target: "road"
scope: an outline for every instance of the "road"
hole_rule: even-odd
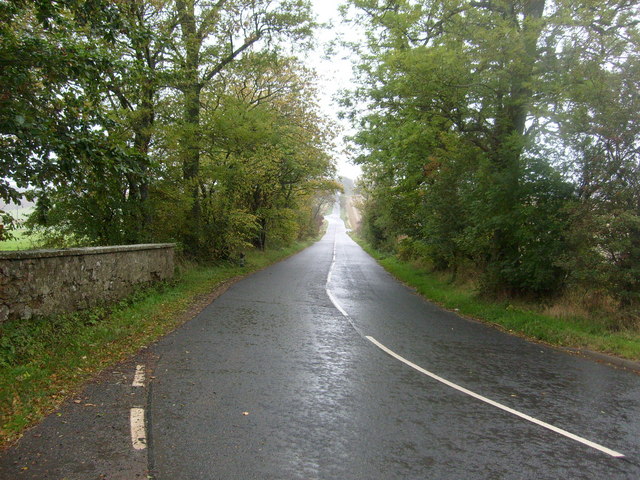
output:
[[[160,341],[135,362],[146,362],[145,394],[135,393],[141,413],[138,452],[129,456],[113,447],[109,451],[114,464],[130,461],[139,466],[144,454],[152,477],[158,480],[235,479],[636,479],[640,477],[640,375],[613,368],[517,338],[433,306],[393,279],[350,239],[335,209],[324,239],[299,254],[238,282],[187,325]],[[53,469],[59,476],[33,478],[130,478],[144,475],[113,465],[114,475],[92,476],[86,470]],[[15,455],[25,461],[29,454],[24,446]],[[111,441],[132,442],[118,432]],[[129,407],[112,410],[122,417]],[[30,478],[24,471],[14,478]],[[6,471],[0,458],[0,476]]]
[[[516,338],[442,310],[426,302],[395,281],[348,237],[336,210],[323,239],[305,252],[236,284],[190,324],[160,344],[150,407],[151,439],[149,452],[157,479],[199,478],[268,479],[519,478],[640,478],[640,377]],[[505,411],[444,384],[401,362],[374,344],[372,339],[413,363],[471,391],[625,455],[626,460],[615,457]]]

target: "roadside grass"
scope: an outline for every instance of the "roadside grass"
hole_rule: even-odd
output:
[[[426,269],[398,259],[397,256],[384,254],[374,249],[360,238],[354,236],[355,240],[388,271],[402,282],[416,289],[419,294],[447,309],[484,322],[493,324],[509,332],[534,340],[557,346],[591,350],[621,357],[632,360],[640,360],[640,332],[631,329],[614,331],[607,327],[607,321],[579,316],[568,316],[560,318],[540,313],[521,305],[493,302],[479,298],[472,289],[449,283]]]
[[[314,239],[284,249],[248,252],[244,267],[229,263],[215,266],[183,265],[173,281],[140,290],[115,305],[96,308],[68,315],[0,323],[0,447],[5,447],[16,440],[26,428],[37,423],[80,390],[85,383],[102,371],[132,356],[142,348],[151,344],[189,319],[188,314],[199,303],[226,282],[259,270],[291,255],[312,244]]]

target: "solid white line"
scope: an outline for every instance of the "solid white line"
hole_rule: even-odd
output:
[[[616,458],[624,458],[625,455],[579,436],[560,428],[542,421],[485,397],[456,384],[445,379],[413,363],[389,349],[374,338],[370,336],[366,336],[365,338],[382,350],[391,356],[404,363],[414,369],[452,388],[488,404],[535,424],[559,434]],[[350,317],[338,302],[331,292],[328,287],[335,264],[336,252],[336,245],[334,239],[334,248],[333,259],[328,276],[327,281],[326,292],[331,301],[344,317],[351,321]]]
[[[328,285],[331,281],[333,271],[335,264],[335,262],[333,262],[330,267],[327,278],[326,284]]]
[[[145,449],[147,445],[145,421],[145,408],[133,407],[130,412],[131,437],[133,448],[136,450],[141,450]]]
[[[145,366],[143,365],[137,365],[136,370],[132,384],[133,387],[142,387],[144,386],[145,378]]]
[[[326,283],[327,283],[327,285],[331,282],[332,274],[335,266],[336,260],[336,242],[334,237],[333,254],[332,263],[331,263]]]
[[[328,296],[333,304],[341,313],[341,314],[347,318],[349,318],[349,316],[347,313],[339,304],[328,288],[326,288],[326,291]]]
[[[367,339],[379,348],[391,356],[420,372],[452,388],[479,400],[512,414],[533,423],[576,441],[614,457],[619,458],[625,458],[624,454],[615,451],[547,423],[508,407],[453,383],[428,371],[397,354],[380,343],[372,337],[366,336]]]

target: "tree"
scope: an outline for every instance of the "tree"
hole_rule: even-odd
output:
[[[253,225],[244,229],[247,234],[245,240],[262,249],[268,244],[286,243],[309,232],[308,217],[300,212],[313,208],[306,205],[317,192],[337,187],[326,179],[333,174],[333,164],[325,152],[328,146],[327,128],[314,110],[309,74],[292,58],[280,57],[272,53],[254,53],[242,59],[222,77],[223,88],[219,91],[208,91],[205,104],[216,105],[203,113],[202,166],[200,181],[204,238],[205,244],[221,234],[219,216],[228,211],[235,211],[237,216]],[[227,209],[212,208],[222,202]],[[211,216],[212,211],[217,212],[217,216]]]
[[[563,260],[572,273],[571,281],[581,286],[607,293],[617,300],[621,309],[628,310],[640,303],[640,172],[640,98],[638,91],[640,84],[640,59],[631,57],[626,59],[614,68],[600,67],[592,71],[586,83],[577,83],[573,95],[572,116],[566,114],[561,122],[563,136],[566,140],[567,156],[572,160],[565,165],[576,179],[578,196],[570,208],[572,215],[571,241],[578,255],[567,255]]]
[[[6,77],[13,91],[8,90],[1,103],[4,149],[1,165],[11,182],[4,185],[3,196],[18,196],[18,188],[29,188],[39,201],[29,224],[45,232],[52,245],[101,244],[182,240],[187,254],[202,259],[231,258],[248,246],[285,243],[313,231],[310,222],[315,197],[332,189],[333,164],[325,152],[328,141],[312,98],[311,75],[293,58],[284,55],[279,45],[283,39],[305,40],[311,27],[308,1],[176,1],[120,0],[115,2],[68,0],[30,3],[16,1],[0,4],[0,11],[9,22],[1,45],[11,57]],[[28,58],[29,53],[41,54],[36,60]]]
[[[100,48],[105,58],[102,69],[92,81],[93,94],[92,109],[101,113],[102,119],[90,127],[94,130],[99,129],[101,137],[108,136],[108,144],[100,146],[91,153],[93,161],[81,164],[59,185],[46,184],[40,187],[38,211],[30,223],[34,228],[43,227],[55,243],[65,236],[68,240],[94,244],[117,243],[137,243],[148,241],[151,212],[148,204],[150,183],[155,176],[151,169],[155,162],[150,151],[152,140],[156,131],[155,124],[162,85],[162,69],[168,41],[174,28],[161,3],[138,0],[121,0],[110,4],[110,17],[115,25],[106,35],[97,30],[103,20],[99,17],[88,19],[90,31],[73,33],[79,38]],[[99,161],[109,151],[110,158]],[[87,88],[86,82],[79,85],[83,89]]]
[[[120,20],[120,28],[114,44],[120,60],[106,74],[108,78],[104,95],[111,115],[116,118],[118,129],[113,129],[111,133],[122,137],[122,141],[131,146],[138,156],[138,169],[128,172],[126,176],[126,186],[122,189],[132,216],[129,220],[128,236],[130,242],[144,241],[152,214],[148,204],[150,183],[154,175],[150,170],[154,161],[150,151],[156,130],[156,121],[163,85],[163,71],[166,67],[167,50],[176,27],[175,23],[165,10],[164,2],[151,2],[144,0],[122,0],[115,3],[115,8]]]
[[[637,24],[637,8],[628,1],[578,2],[533,0],[520,2],[443,0],[439,1],[391,1],[351,0],[359,21],[369,28],[368,53],[362,56],[360,95],[371,103],[370,113],[361,119],[364,130],[356,139],[365,149],[360,161],[370,168],[365,169],[376,183],[390,171],[396,175],[388,184],[400,197],[392,205],[410,204],[410,211],[420,211],[423,218],[410,217],[396,223],[394,234],[416,235],[416,225],[426,229],[417,235],[431,246],[436,263],[452,266],[462,257],[470,257],[485,271],[483,285],[487,293],[542,293],[555,291],[567,273],[555,260],[568,248],[565,240],[568,223],[562,211],[573,192],[568,178],[563,180],[551,164],[544,145],[561,143],[558,113],[567,110],[570,118],[572,85],[577,74],[600,62],[606,67],[633,53],[632,40]],[[404,218],[393,212],[376,214],[396,219]]]
[[[200,131],[202,100],[202,94],[228,66],[255,45],[261,44],[267,47],[281,38],[288,38],[294,41],[302,40],[310,34],[311,23],[309,15],[309,3],[301,0],[282,0],[276,3],[269,0],[222,0],[199,3],[195,0],[176,0],[174,7],[180,34],[172,46],[172,60],[175,68],[174,87],[183,94],[183,116],[181,146],[184,181],[191,184],[193,203],[189,226],[184,239],[187,249],[194,254],[200,246],[198,239],[201,234],[201,201],[199,184],[201,146]]]
[[[0,105],[0,173],[3,179],[0,193],[5,200],[17,200],[20,190],[35,186],[41,198],[39,216],[44,216],[49,193],[64,188],[93,164],[99,169],[104,169],[106,163],[125,163],[136,158],[127,148],[106,134],[112,124],[101,104],[104,85],[101,81],[102,72],[111,68],[114,58],[106,47],[111,43],[118,28],[118,18],[111,3],[98,0],[83,2],[70,0],[51,2],[24,2],[15,0],[1,4],[0,54],[3,64],[0,74],[2,89]],[[99,43],[90,39],[100,37]],[[13,183],[5,182],[8,177]]]

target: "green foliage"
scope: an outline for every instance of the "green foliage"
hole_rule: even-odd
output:
[[[191,189],[193,202],[186,229],[182,235],[182,240],[188,252],[192,255],[200,254],[206,221],[203,205],[202,190],[197,184],[208,182],[209,178],[201,178],[201,171],[207,160],[204,155],[205,150],[211,152],[210,146],[201,132],[207,116],[220,107],[226,110],[226,103],[221,103],[224,99],[216,96],[227,94],[230,86],[238,91],[238,101],[255,106],[281,96],[276,91],[271,90],[269,82],[272,68],[264,62],[265,57],[276,61],[276,77],[278,73],[278,41],[286,40],[302,41],[311,34],[310,6],[308,2],[281,0],[275,3],[268,0],[228,2],[196,5],[194,0],[176,2],[170,8],[176,16],[179,33],[169,45],[168,54],[176,60],[170,72],[173,87],[181,94],[182,110],[180,136],[178,151],[185,182],[197,182]],[[209,109],[202,99],[213,96],[213,107]],[[248,133],[235,129],[240,141]],[[259,54],[250,54],[259,45],[263,45]],[[237,65],[250,67],[244,71],[233,67]],[[216,150],[225,146],[215,145]]]
[[[485,291],[498,291],[506,285],[510,287],[512,293],[528,296],[545,296],[561,294],[568,271],[559,264],[558,259],[568,251],[569,216],[565,210],[567,203],[573,199],[573,187],[556,171],[544,161],[533,158],[527,159],[519,176],[519,196],[517,200],[517,207],[512,210],[508,218],[498,220],[507,224],[518,248],[512,255],[495,258],[486,266],[487,270],[483,283]],[[478,229],[484,228],[486,236],[495,229],[492,222],[496,217],[486,210],[486,205],[479,202],[473,216],[479,220]]]
[[[26,195],[38,197],[38,208],[32,219],[31,227],[56,228],[58,237],[74,238],[77,243],[122,243],[128,235],[122,230],[131,229],[133,212],[139,206],[124,200],[127,195],[124,178],[140,175],[141,157],[123,141],[110,133],[118,127],[110,118],[102,97],[108,86],[102,74],[113,70],[117,60],[113,47],[114,33],[120,26],[112,2],[67,2],[3,2],[0,56],[5,64],[0,73],[0,84],[4,90],[0,104],[0,143],[0,175],[13,181],[15,186],[4,187],[0,193],[5,198],[16,198],[18,188],[36,188]]]
[[[309,2],[297,0],[221,2],[215,5],[190,0],[179,2],[72,0],[26,2],[15,0],[0,3],[0,179],[0,197],[15,200],[26,187],[28,198],[37,198],[37,207],[27,224],[47,246],[100,245],[176,240],[191,257],[205,260],[231,258],[253,245],[265,246],[268,240],[283,244],[318,229],[310,227],[310,212],[333,172],[332,162],[324,152],[328,148],[327,125],[316,115],[310,74],[297,60],[281,55],[282,42],[296,41],[302,49],[313,29]],[[3,215],[2,238],[11,227],[8,215]]]
[[[614,70],[601,69],[591,70],[591,77],[575,85],[573,90],[574,112],[564,112],[561,125],[572,161],[568,167],[576,180],[579,197],[568,207],[571,217],[571,245],[576,255],[567,255],[560,260],[572,271],[570,282],[582,288],[588,286],[596,290],[607,292],[619,301],[624,315],[632,322],[637,321],[640,289],[638,273],[640,268],[638,219],[640,215],[640,163],[638,159],[640,133],[639,98],[640,77],[639,58],[631,56],[616,66]]]
[[[324,123],[314,112],[309,101],[310,92],[306,75],[294,59],[275,56],[271,54],[255,54],[238,61],[229,75],[246,75],[243,84],[230,83],[225,89],[208,92],[206,98],[220,107],[214,110],[202,110],[201,119],[207,133],[202,140],[203,152],[200,158],[199,188],[201,216],[209,240],[227,235],[238,240],[236,251],[248,242],[262,249],[268,244],[286,244],[306,234],[317,232],[317,225],[309,231],[311,210],[310,201],[326,201],[316,194],[327,194],[327,190],[335,191],[337,186],[327,179],[333,172],[332,164],[324,152],[327,147],[327,139],[323,131]],[[235,212],[236,230],[227,230],[223,218],[230,212]],[[234,249],[222,255],[235,255]]]
[[[360,86],[344,104],[366,101],[370,108],[353,118],[359,130],[354,139],[363,152],[358,160],[365,173],[365,235],[377,248],[394,249],[402,239],[404,254],[416,245],[434,269],[455,271],[470,262],[483,273],[483,293],[494,295],[549,296],[577,285],[591,285],[638,312],[637,239],[639,156],[638,90],[640,79],[638,48],[640,11],[628,2],[571,2],[544,0],[525,2],[461,2],[453,0],[381,3],[351,0],[344,13],[370,31],[360,64]]]
[[[95,1],[81,7],[75,2],[28,2],[11,1],[0,4],[0,57],[2,64],[0,75],[0,174],[3,179],[0,188],[0,196],[6,200],[17,200],[20,196],[15,188],[5,180],[10,177],[19,188],[58,181],[68,174],[77,156],[90,153],[97,139],[94,129],[105,122],[100,116],[101,109],[96,107],[97,98],[95,85],[102,71],[108,68],[110,58],[98,45],[88,42],[84,33],[87,28],[83,21],[89,10],[103,21],[107,17],[108,3]]]

